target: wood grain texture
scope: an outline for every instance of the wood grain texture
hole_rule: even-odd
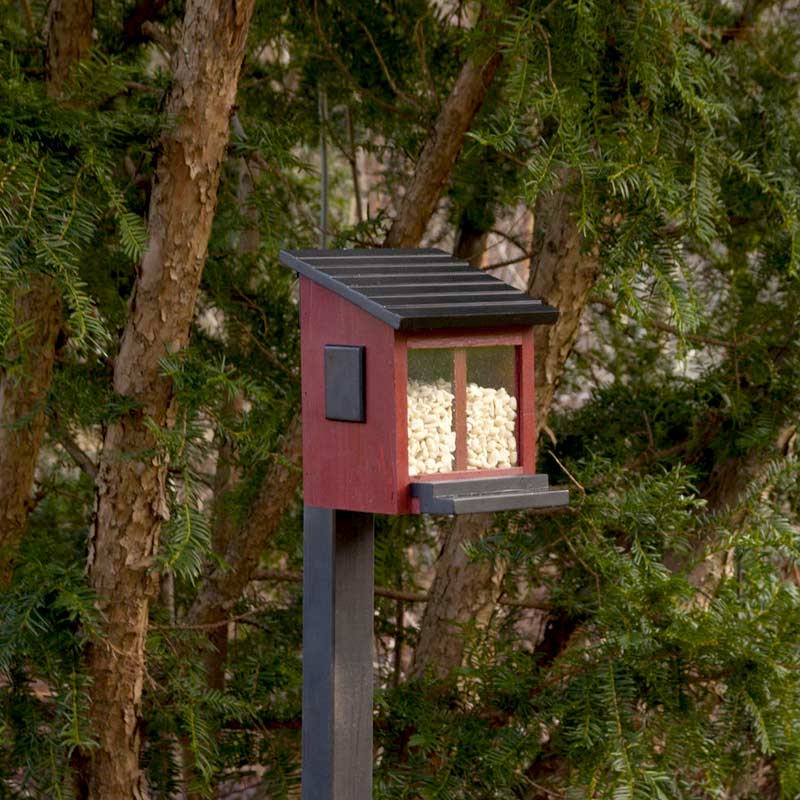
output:
[[[415,481],[424,480],[425,482],[438,481],[448,481],[462,479],[466,480],[476,478],[485,478],[494,477],[513,476],[525,474],[522,467],[512,467],[508,468],[486,469],[455,470],[450,472],[426,474],[417,475],[411,480]]]
[[[478,346],[521,345],[526,327],[504,327],[481,330],[466,328],[444,331],[414,332],[407,335],[406,340],[409,348],[448,348]]]
[[[313,506],[377,513],[400,514],[419,513],[409,490],[407,420],[407,348],[452,348],[461,354],[461,371],[455,358],[457,438],[456,471],[441,474],[443,479],[489,475],[513,475],[535,471],[533,388],[519,395],[519,467],[491,470],[466,470],[466,354],[463,346],[511,345],[518,348],[521,380],[533,383],[533,335],[530,327],[494,328],[485,331],[465,329],[445,333],[438,331],[403,334],[306,277],[301,276],[300,289],[303,420],[304,501]],[[324,395],[324,346],[334,344],[366,347],[366,422],[354,423],[326,419]]]
[[[372,795],[373,634],[374,538],[372,515],[337,511],[335,531],[334,646],[334,693],[335,699],[334,732],[334,783],[333,800],[369,800]]]
[[[305,506],[304,511],[303,611],[302,774],[302,800],[328,800],[332,797],[335,699],[333,682],[335,626],[334,617],[335,581],[335,510]]]
[[[405,335],[395,336],[394,347],[395,379],[394,391],[396,412],[398,421],[395,435],[397,458],[398,503],[398,513],[418,513],[409,492],[408,435],[408,349]]]

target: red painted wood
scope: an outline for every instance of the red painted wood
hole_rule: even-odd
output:
[[[404,337],[399,335],[395,337],[394,346],[395,379],[394,388],[395,407],[397,411],[396,438],[397,465],[398,507],[397,513],[403,514],[412,513],[419,513],[419,500],[410,496],[408,466],[408,413],[407,404],[408,378],[407,345]]]
[[[533,348],[533,329],[519,326],[476,331],[471,329],[401,333],[303,276],[300,285],[304,478],[305,504],[354,511],[395,514],[419,513],[418,503],[410,496],[408,468],[407,401],[407,351],[409,347],[454,347],[455,424],[457,436],[456,471],[417,476],[413,480],[447,480],[535,473],[535,426]],[[508,469],[466,470],[466,346],[517,345],[518,444],[519,466]],[[365,424],[326,420],[324,410],[324,346],[328,344],[359,345],[366,347],[366,420]]]
[[[397,406],[400,391],[405,398],[406,385],[395,362],[396,353],[394,331],[389,326],[305,277],[301,277],[300,290],[304,480],[305,503],[314,506],[356,511],[396,514],[409,512],[407,487],[401,484],[398,467],[401,457],[407,461],[407,452],[398,449],[406,425],[404,401],[402,410]],[[363,345],[366,349],[366,423],[357,423],[326,420],[324,406],[324,348],[326,344]]]
[[[456,437],[455,464],[455,471],[467,470],[468,453],[467,446],[467,367],[466,348],[454,348],[453,353],[453,380],[454,402],[454,426]]]
[[[522,365],[523,361],[522,354],[522,346],[516,348],[515,353],[515,395],[518,400],[518,405],[516,422],[515,427],[515,436],[517,444],[517,465],[523,464],[523,451],[521,434],[522,424],[521,426],[522,408],[522,396],[520,390],[523,382],[522,375]]]
[[[511,468],[485,469],[479,469],[427,474],[421,474],[412,478],[411,481],[447,481],[456,479],[477,478],[499,476],[508,476],[525,474],[525,470],[521,467],[513,467]]]
[[[523,335],[519,354],[518,381],[518,413],[517,417],[518,455],[518,462],[526,474],[534,474],[536,470],[536,433],[535,408],[534,340],[534,331],[532,327],[527,329]]]
[[[409,348],[449,348],[475,346],[520,345],[528,328],[516,326],[511,328],[488,328],[484,330],[466,329],[449,330],[445,332],[439,331],[427,331],[408,334],[407,339]]]

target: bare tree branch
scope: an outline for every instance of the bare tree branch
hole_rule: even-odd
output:
[[[648,318],[644,326],[653,328],[673,335],[684,339],[688,341],[717,347],[728,348],[734,348],[743,344],[753,337],[745,337],[733,342],[705,335],[684,333],[678,330],[676,327],[660,321],[654,318]],[[595,305],[599,305],[610,311],[617,311],[618,305],[609,299],[596,296],[592,296],[591,303]]]
[[[418,245],[454,167],[468,131],[485,98],[502,60],[500,51],[496,50],[481,58],[474,58],[465,62],[453,87],[420,154],[411,182],[406,190],[385,242],[386,247],[410,247]]]
[[[65,431],[59,431],[56,435],[56,439],[65,451],[73,460],[80,469],[94,482],[96,480],[98,470],[97,466],[87,454],[81,449],[70,435]]]

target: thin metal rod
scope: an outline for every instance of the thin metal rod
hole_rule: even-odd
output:
[[[349,104],[345,108],[345,116],[348,134],[348,140],[349,150],[348,159],[350,163],[354,194],[354,200],[356,215],[356,219],[358,223],[363,222],[363,215],[358,167],[358,151],[355,142],[355,137],[352,113]]]
[[[320,137],[320,170],[321,174],[320,193],[320,247],[324,249],[327,245],[328,223],[328,181],[329,183],[326,131],[328,114],[327,109],[327,99],[325,90],[320,86],[318,99],[319,107]]]

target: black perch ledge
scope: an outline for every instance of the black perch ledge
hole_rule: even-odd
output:
[[[418,500],[420,513],[453,515],[457,514],[568,506],[569,495],[566,489],[549,489],[547,474],[530,475],[485,477],[473,479],[441,480],[412,482],[410,487],[412,496]]]

